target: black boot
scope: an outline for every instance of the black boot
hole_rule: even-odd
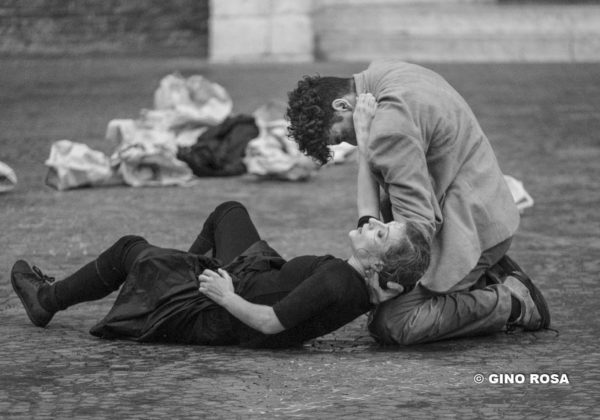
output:
[[[40,269],[35,266],[31,267],[25,260],[19,260],[14,265],[11,271],[11,282],[14,290],[20,299],[25,309],[28,316],[33,324],[39,327],[44,327],[50,322],[56,311],[50,311],[43,307],[38,297],[38,293],[41,288],[47,287],[54,282],[54,278],[48,276],[42,273]]]

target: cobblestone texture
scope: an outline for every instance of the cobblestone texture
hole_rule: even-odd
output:
[[[6,62],[11,89],[0,92],[10,103],[2,110],[5,127],[1,136],[0,158],[16,169],[21,181],[16,191],[0,197],[0,228],[3,251],[0,255],[0,417],[9,419],[110,418],[342,418],[599,418],[600,379],[597,312],[600,281],[599,143],[600,88],[599,65],[447,65],[435,67],[457,86],[474,108],[491,139],[506,172],[522,179],[537,203],[524,216],[512,252],[546,294],[559,336],[551,332],[503,334],[404,348],[380,348],[366,336],[363,317],[335,333],[300,348],[286,351],[251,350],[236,348],[143,344],[99,340],[88,334],[88,329],[106,313],[114,296],[98,303],[82,304],[58,314],[47,329],[32,327],[9,285],[9,269],[14,260],[25,256],[58,278],[86,262],[122,233],[139,233],[164,246],[183,247],[191,241],[197,220],[224,198],[236,198],[249,204],[266,239],[290,256],[308,252],[344,255],[346,244],[335,239],[354,222],[352,195],[355,171],[352,164],[324,169],[314,181],[304,184],[256,183],[246,178],[210,179],[190,189],[140,189],[114,188],[57,193],[40,185],[45,171],[41,165],[51,139],[69,135],[93,138],[89,144],[101,146],[101,125],[129,106],[130,112],[144,105],[154,83],[167,68],[180,66],[186,72],[199,71],[224,84],[232,94],[238,110],[251,110],[267,96],[283,97],[292,82],[304,74],[347,73],[346,65],[322,64],[315,67],[205,67],[201,62],[159,61],[120,63],[112,73],[105,62],[73,62],[69,75],[62,75],[65,62]],[[570,384],[474,384],[476,373],[567,373]],[[19,78],[18,70],[25,66],[33,88]],[[86,75],[92,66],[104,76]],[[320,193],[327,198],[305,203]],[[86,89],[76,81],[88,77]],[[330,210],[334,203],[342,209],[336,214]]]

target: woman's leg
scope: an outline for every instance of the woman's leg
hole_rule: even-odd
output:
[[[230,201],[221,204],[211,213],[204,224],[202,230],[189,250],[189,252],[197,254],[204,254],[212,249],[212,256],[219,259],[226,265],[254,243],[261,239],[246,209],[240,202]]]
[[[95,260],[87,264],[63,280],[41,287],[38,292],[38,298],[42,306],[49,312],[56,312],[78,303],[101,299],[119,288],[126,278],[140,252],[152,246],[144,238],[137,236],[124,236],[106,250]]]

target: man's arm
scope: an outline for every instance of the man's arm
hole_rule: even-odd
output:
[[[426,228],[431,238],[435,232],[438,224],[442,222],[441,215],[430,176],[426,156],[426,144],[422,137],[421,130],[416,124],[409,108],[406,104],[389,101],[383,101],[378,104],[377,117],[374,124],[368,149],[368,156],[370,167],[380,175],[384,182],[391,201],[393,215],[395,220],[405,219],[419,223]]]
[[[420,140],[400,134],[390,134],[392,135],[378,137],[373,143],[372,153],[370,158],[375,170],[379,171],[386,185],[390,198],[393,215],[395,220],[400,220],[404,219],[422,224],[428,231],[431,238],[436,230],[436,222],[442,222],[435,219],[442,216],[435,211],[438,207],[428,170],[425,154]]]
[[[206,270],[199,276],[200,284],[199,291],[207,296],[230,313],[248,326],[265,334],[275,334],[285,330],[285,327],[281,324],[272,307],[264,305],[254,304],[245,300],[239,295],[235,294],[231,278],[225,270],[219,269],[218,273],[211,270]]]

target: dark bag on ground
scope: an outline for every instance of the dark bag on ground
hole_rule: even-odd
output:
[[[234,176],[246,173],[246,167],[243,160],[248,142],[258,136],[259,132],[253,116],[241,115],[227,118],[224,122],[217,126],[211,128],[201,135],[194,146],[179,149],[177,158],[187,163],[195,175],[199,177],[222,176]]]

